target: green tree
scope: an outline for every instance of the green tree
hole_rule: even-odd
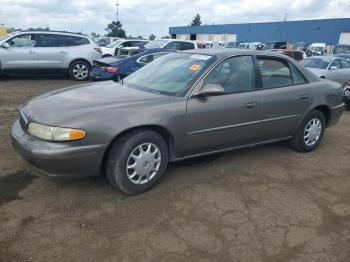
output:
[[[170,37],[168,36],[165,36],[161,37],[161,39],[170,39]]]
[[[156,37],[154,34],[151,34],[149,37],[150,42],[151,41],[154,41]]]
[[[196,15],[192,21],[191,26],[200,26],[202,24],[201,19],[201,18],[200,14],[196,14]]]
[[[112,21],[112,23],[108,24],[106,29],[105,29],[108,33],[107,32],[106,36],[111,37],[115,37],[126,38],[126,34],[122,27],[122,25],[120,21]]]

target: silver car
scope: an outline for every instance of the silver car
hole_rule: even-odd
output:
[[[338,82],[342,83],[346,83],[350,82],[350,62],[343,58],[337,57],[317,56],[309,57],[303,60],[301,63],[310,70],[317,76],[320,78],[327,79]]]
[[[24,106],[18,119],[12,127],[12,139],[14,147],[19,153],[39,170],[52,175],[96,176],[105,172],[111,184],[129,195],[143,192],[155,186],[163,176],[169,162],[284,140],[288,140],[293,148],[301,152],[312,152],[320,144],[327,128],[337,123],[344,110],[343,91],[340,84],[330,81],[322,81],[295,61],[285,56],[275,53],[222,49],[212,49],[192,50],[165,55],[130,75],[118,84],[112,81],[81,85],[52,92],[33,99]]]
[[[87,80],[94,60],[101,59],[102,55],[101,50],[94,41],[85,35],[72,33],[51,31],[20,31],[0,38],[0,73],[4,74],[23,73],[21,74],[67,72],[72,79],[79,80]]]

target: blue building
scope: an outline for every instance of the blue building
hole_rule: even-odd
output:
[[[172,38],[187,40],[212,41],[226,41],[253,42],[286,41],[292,43],[298,42],[315,43],[325,43],[329,45],[340,44],[350,44],[350,18],[340,18],[338,19],[330,19],[310,20],[294,21],[276,22],[256,23],[234,24],[192,26],[170,27],[169,32]]]

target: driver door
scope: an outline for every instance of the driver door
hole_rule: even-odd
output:
[[[262,101],[260,91],[256,90],[255,74],[252,57],[250,56],[239,56],[230,58],[224,61],[211,71],[203,81],[203,86],[207,84],[217,84],[222,86],[226,93],[222,95],[206,96],[196,96],[188,98],[187,111],[187,117],[186,144],[185,155],[192,155],[226,149],[255,143],[259,141],[259,134],[258,129],[261,111]]]
[[[2,70],[14,70],[29,69],[33,69],[37,67],[37,55],[34,38],[32,34],[23,34],[14,37],[6,42],[11,46],[8,48],[2,48],[1,61],[1,66]]]

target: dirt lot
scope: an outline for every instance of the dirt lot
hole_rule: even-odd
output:
[[[350,261],[350,113],[346,112],[337,126],[328,130],[324,141],[317,151],[309,154],[299,154],[289,149],[285,143],[265,146],[171,164],[166,177],[158,187],[148,193],[134,197],[127,197],[110,187],[104,179],[56,179],[40,176],[27,165],[11,148],[9,137],[10,126],[17,116],[19,106],[31,97],[47,91],[75,84],[71,81],[62,79],[8,80],[0,79],[0,261],[169,261],[257,261],[324,262]]]

